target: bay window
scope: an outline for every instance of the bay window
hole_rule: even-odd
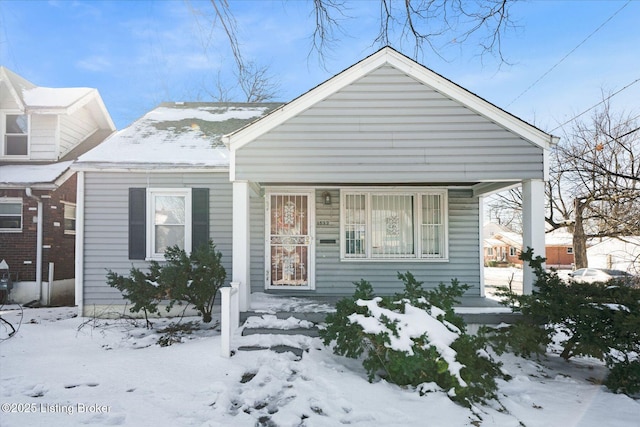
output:
[[[341,256],[342,260],[375,260],[416,259],[447,260],[446,190],[424,190],[402,189],[393,191],[382,189],[362,190],[358,189],[346,190],[342,190],[342,210],[341,233],[342,237]]]

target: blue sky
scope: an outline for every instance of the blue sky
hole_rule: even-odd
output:
[[[213,10],[209,1],[25,1],[8,0],[0,2],[0,63],[39,86],[52,87],[94,87],[99,90],[119,130],[164,101],[208,101],[218,77],[232,83],[232,58],[227,41],[219,29],[212,28]],[[545,130],[561,135],[557,126],[599,102],[602,91],[614,93],[640,78],[640,1],[520,1],[511,8],[511,15],[517,26],[503,36],[503,53],[509,65],[489,56],[478,57],[479,49],[476,44],[448,44],[442,51],[444,59],[427,50],[418,59],[421,63],[500,107]],[[322,68],[314,56],[309,57],[311,29],[313,25],[310,1],[230,1],[236,17],[244,56],[268,67],[280,85],[278,101],[289,101],[379,49],[380,45],[373,44],[377,31],[378,1],[349,1],[351,9],[343,24],[348,33],[334,48]],[[640,114],[640,81],[611,98],[614,108]],[[393,46],[410,56],[414,53],[411,45]]]

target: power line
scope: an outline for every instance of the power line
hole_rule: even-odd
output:
[[[606,20],[590,34],[584,39],[574,48],[568,53],[559,61],[548,70],[539,78],[535,81],[527,88],[508,104],[507,107],[511,105],[536,85],[551,72],[558,66],[568,57],[574,52],[603,27],[611,20],[631,2],[630,0],[615,12]]]
[[[551,130],[550,132],[554,132],[556,130],[573,121],[607,101],[624,90],[639,82],[640,77],[622,88],[616,92],[610,95],[601,101],[589,108],[580,113]]]

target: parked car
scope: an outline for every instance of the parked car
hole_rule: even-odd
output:
[[[596,268],[582,268],[568,274],[574,281],[584,283],[603,282],[607,282],[614,279],[623,281],[623,282],[632,286],[640,286],[640,278],[632,275],[627,272],[619,270],[604,269]]]

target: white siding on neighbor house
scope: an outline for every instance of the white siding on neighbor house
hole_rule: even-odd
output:
[[[236,152],[236,179],[272,183],[379,183],[472,182],[490,180],[543,179],[543,150],[390,66],[385,66],[360,79],[244,146]]]
[[[60,149],[59,156],[62,157],[80,143],[97,130],[96,122],[87,109],[79,109],[70,116],[64,115],[60,117]]]
[[[479,199],[472,196],[472,191],[454,189],[448,190],[449,252],[449,261],[369,262],[340,262],[340,192],[338,188],[317,188],[316,193],[316,234],[315,238],[316,252],[316,289],[311,291],[297,291],[289,289],[281,291],[268,291],[271,293],[298,296],[339,296],[352,295],[355,288],[352,283],[364,279],[370,281],[379,295],[390,294],[400,291],[403,286],[396,273],[411,271],[419,281],[423,281],[425,287],[435,287],[441,282],[449,284],[453,277],[471,286],[466,295],[480,296],[479,211]],[[252,229],[251,248],[252,263],[251,268],[252,292],[264,292],[265,270],[264,198],[251,198]],[[330,192],[332,201],[332,205],[323,205],[322,194],[326,191]],[[335,241],[335,243],[320,243],[324,241]]]
[[[603,241],[593,245],[587,249],[588,266],[591,268],[599,268],[620,270],[628,272],[635,275],[640,274],[640,237],[621,237],[622,240],[611,238],[607,238]]]
[[[0,108],[8,110],[16,111],[20,109],[20,107],[13,96],[6,82],[0,80]]]
[[[129,188],[135,187],[142,188],[154,187],[171,188],[209,188],[209,201],[210,237],[222,255],[222,261],[227,273],[227,282],[231,281],[232,215],[232,187],[227,172],[188,173],[182,172],[152,173],[94,172],[85,172],[84,287],[84,298],[85,312],[92,305],[124,304],[120,291],[108,286],[106,282],[107,269],[127,276],[132,266],[143,269],[148,266],[148,262],[128,259],[128,206]]]
[[[58,116],[54,115],[44,115],[32,114],[30,117],[30,133],[29,137],[30,151],[30,160],[52,161],[57,160],[56,153],[56,143]]]

